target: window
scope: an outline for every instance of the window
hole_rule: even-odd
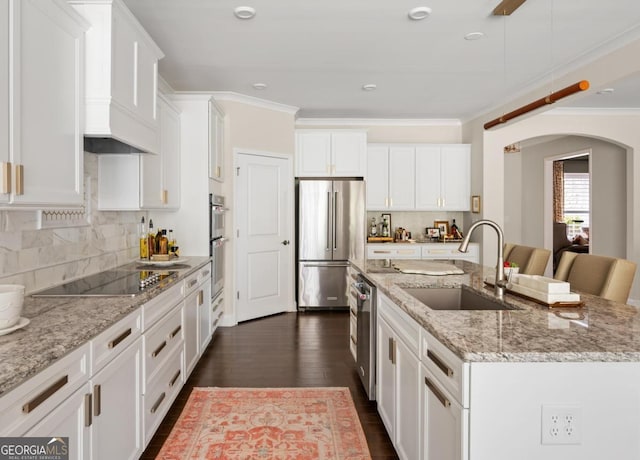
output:
[[[564,219],[567,224],[567,235],[571,240],[577,235],[582,234],[588,236],[588,231],[590,218],[589,193],[589,184],[590,180],[589,173],[564,173]]]

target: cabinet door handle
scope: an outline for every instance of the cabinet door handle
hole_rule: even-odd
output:
[[[92,422],[92,395],[89,393],[84,395],[84,426],[87,427],[91,426]]]
[[[168,202],[168,192],[167,190],[163,190],[162,192],[162,196],[161,198],[162,204],[167,204]]]
[[[11,162],[1,162],[2,170],[2,177],[3,181],[2,192],[4,194],[11,194],[11,166],[12,166]]]
[[[427,350],[427,355],[430,360],[444,373],[449,377],[453,377],[454,373],[454,371],[450,368],[434,353],[430,350]]]
[[[444,407],[448,408],[451,404],[450,402],[441,392],[435,385],[431,380],[426,377],[425,378],[425,383],[426,385],[432,392],[441,403]]]
[[[150,413],[154,414],[157,410],[160,405],[163,401],[165,397],[165,393],[163,392],[158,399],[151,408],[150,411]]]
[[[158,356],[160,352],[164,349],[166,345],[166,341],[163,341],[159,347],[151,353],[152,358],[154,358]]]
[[[389,198],[387,197],[385,197],[385,207],[388,207],[389,205]]]
[[[108,343],[108,347],[109,349],[113,349],[114,348],[130,335],[131,335],[132,331],[131,328],[129,328],[117,337]]]
[[[24,169],[23,165],[19,164],[15,166],[15,191],[16,195],[23,195],[24,193]]]
[[[179,377],[181,373],[181,372],[180,368],[171,380],[169,384],[170,387],[173,387]]]
[[[169,339],[173,339],[181,330],[181,329],[182,326],[180,324],[177,328],[172,331],[169,335]]]
[[[198,293],[198,306],[201,306],[204,302],[203,292],[201,289]]]
[[[395,340],[391,337],[389,337],[388,343],[389,349],[388,354],[389,352],[389,359],[394,366],[396,362],[395,349]]]
[[[65,375],[47,388],[31,400],[23,405],[22,410],[23,413],[27,414],[31,412],[55,393],[68,382],[68,375]]]
[[[220,178],[221,176],[221,168],[220,166],[216,166],[216,177]]]
[[[96,417],[100,415],[101,413],[101,385],[94,385],[94,400],[93,415]]]

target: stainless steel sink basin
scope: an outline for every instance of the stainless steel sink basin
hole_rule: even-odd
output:
[[[423,303],[433,310],[509,310],[517,308],[503,304],[498,301],[487,298],[477,293],[469,288],[403,288],[403,290]]]

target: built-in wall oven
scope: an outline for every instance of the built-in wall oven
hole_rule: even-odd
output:
[[[224,262],[225,244],[227,240],[224,235],[225,233],[225,213],[227,209],[225,206],[225,198],[222,196],[211,194],[209,195],[210,213],[209,225],[210,243],[210,255],[213,259],[211,299],[215,299],[219,295],[223,288],[224,284]]]
[[[376,400],[376,388],[375,384],[376,372],[376,287],[371,283],[361,274],[359,274],[356,282],[352,284],[351,288],[354,289],[357,301],[357,336],[356,340],[357,352],[357,370],[366,392],[370,400]]]

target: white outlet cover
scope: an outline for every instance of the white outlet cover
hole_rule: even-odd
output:
[[[581,444],[582,439],[582,407],[577,405],[562,405],[551,404],[542,406],[541,435],[541,443],[547,445],[570,444]]]

